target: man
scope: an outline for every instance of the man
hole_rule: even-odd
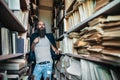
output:
[[[35,63],[36,61],[35,67],[33,72],[34,78],[34,80],[40,80],[42,75],[43,75],[44,79],[45,80],[51,80],[52,72],[53,60],[51,54],[51,50],[55,52],[55,54],[59,54],[59,51],[56,46],[54,38],[52,33],[46,33],[45,24],[43,21],[39,21],[37,25],[37,31],[31,35],[31,52],[34,52],[35,56],[35,61],[36,59]]]

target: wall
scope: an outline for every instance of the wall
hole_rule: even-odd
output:
[[[46,29],[47,33],[50,33],[51,31],[52,20],[51,22],[52,18],[52,12],[51,11],[43,10],[39,10],[40,15],[39,16],[39,20],[41,20],[45,22]]]
[[[51,32],[52,18],[52,10],[53,0],[40,0],[39,7],[39,20],[41,20],[45,22],[46,28],[46,32],[49,33]]]

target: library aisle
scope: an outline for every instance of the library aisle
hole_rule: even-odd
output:
[[[33,74],[32,76],[34,62],[29,62],[29,57],[31,52],[31,35],[37,31],[37,23],[39,20],[45,22],[46,34],[53,33],[56,42],[56,46],[53,45],[54,40],[50,41],[48,36],[47,36],[50,46],[52,43],[52,48],[54,52],[59,49],[61,56],[58,60],[53,60],[54,64],[53,67],[52,80],[120,80],[120,23],[120,0],[0,0],[0,80],[35,80]],[[46,45],[47,43],[41,44]],[[39,45],[34,44],[39,47]],[[46,53],[48,52],[50,51],[46,51]]]

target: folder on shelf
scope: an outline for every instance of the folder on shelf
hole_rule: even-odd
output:
[[[92,80],[91,77],[90,72],[90,68],[88,63],[90,62],[87,61],[82,59],[80,60],[81,70],[82,76],[82,80]]]
[[[101,23],[101,25],[103,28],[107,28],[111,27],[114,28],[116,26],[120,26],[120,21],[113,21],[113,22]]]
[[[96,80],[112,80],[112,77],[110,73],[109,69],[106,68],[106,67],[99,65],[94,65],[95,74],[97,78]]]
[[[108,15],[106,21],[109,22],[116,21],[120,21],[120,15]]]
[[[102,44],[103,46],[107,46],[116,47],[120,47],[120,41],[118,40],[113,41],[115,40],[105,40],[107,41],[103,41]]]
[[[28,67],[24,67],[26,68],[23,68],[19,70],[7,70],[7,74],[16,74],[20,76],[27,73]]]
[[[119,57],[120,57],[120,50],[119,50],[115,48],[105,48],[100,52],[107,55],[109,55]]]
[[[112,31],[110,32],[105,32],[103,35],[103,37],[120,37],[119,33],[120,35],[120,31]]]
[[[113,26],[111,27],[103,27],[103,29],[104,33],[114,31],[119,31],[120,29],[120,27],[118,26]]]
[[[70,64],[70,65],[66,70],[69,74],[74,75],[80,78],[81,76],[80,61],[74,60],[76,59],[71,59]]]
[[[102,16],[100,16],[94,19],[89,22],[88,23],[89,26],[93,26],[99,23],[104,23],[106,21],[106,17]]]
[[[95,74],[94,65],[96,65],[92,62],[89,62],[90,73],[89,73],[91,77],[91,80],[97,80],[97,78]]]
[[[119,74],[120,74],[119,70],[115,69],[110,69],[110,72],[113,80],[119,80],[120,78]]]
[[[26,60],[23,58],[17,58],[15,59],[10,59],[6,61],[9,62],[20,62],[18,63],[22,62],[20,63],[26,63]]]
[[[79,38],[80,36],[81,35],[77,32],[73,32],[69,34],[68,37],[72,39],[73,38]]]
[[[96,45],[92,46],[86,49],[89,51],[97,52],[101,52],[102,51],[104,47],[100,45]]]

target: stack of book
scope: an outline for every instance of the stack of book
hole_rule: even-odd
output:
[[[104,47],[104,48],[102,52],[100,53],[104,54],[104,57],[103,58],[113,61],[120,63],[120,49],[119,51],[120,45],[120,39],[119,41],[120,37],[120,34],[119,36],[120,32],[120,15],[111,15],[107,17],[107,20],[103,27],[102,27],[104,32],[103,37],[102,47],[103,45]]]
[[[0,70],[2,71],[6,71],[7,78],[11,80],[14,79],[19,79],[25,75],[27,71],[26,60],[24,59],[11,59],[7,61],[0,64]]]
[[[118,14],[114,15],[109,15],[103,16],[99,16],[95,18],[88,23],[89,27],[85,28],[80,31],[80,33],[76,32],[70,33],[68,37],[74,41],[74,38],[78,39],[73,43],[73,45],[74,49],[76,49],[78,54],[85,54],[95,57],[97,57],[104,60],[108,60],[113,62],[120,63],[120,49],[119,51],[120,45],[120,34],[119,36],[120,32],[120,15],[116,15]]]
[[[97,27],[97,29],[100,34],[99,38],[98,39],[97,44],[99,41],[99,45],[98,43],[97,47],[96,46],[95,43],[93,46],[92,44],[90,48],[88,48],[89,51],[94,49],[94,52],[96,48],[97,48],[97,51],[95,52],[100,52],[98,53],[102,55],[102,57],[100,57],[100,58],[112,61],[119,63],[120,63],[120,56],[119,51],[120,53],[119,47],[120,49],[120,43],[119,38],[120,40],[120,34],[119,36],[120,32],[120,26],[119,28],[120,24],[120,15],[109,15],[105,16],[100,16],[96,18],[89,22],[89,26],[90,26],[89,28]],[[97,34],[92,34],[95,35]],[[96,37],[97,39],[97,36]]]
[[[108,68],[107,66],[98,64],[96,63],[84,60],[81,59],[80,63],[81,67],[81,71],[82,75],[81,74],[82,78],[81,80],[119,80],[119,78],[118,74],[120,74],[119,71],[120,70],[116,71],[118,69],[114,68],[109,68],[111,67]]]

